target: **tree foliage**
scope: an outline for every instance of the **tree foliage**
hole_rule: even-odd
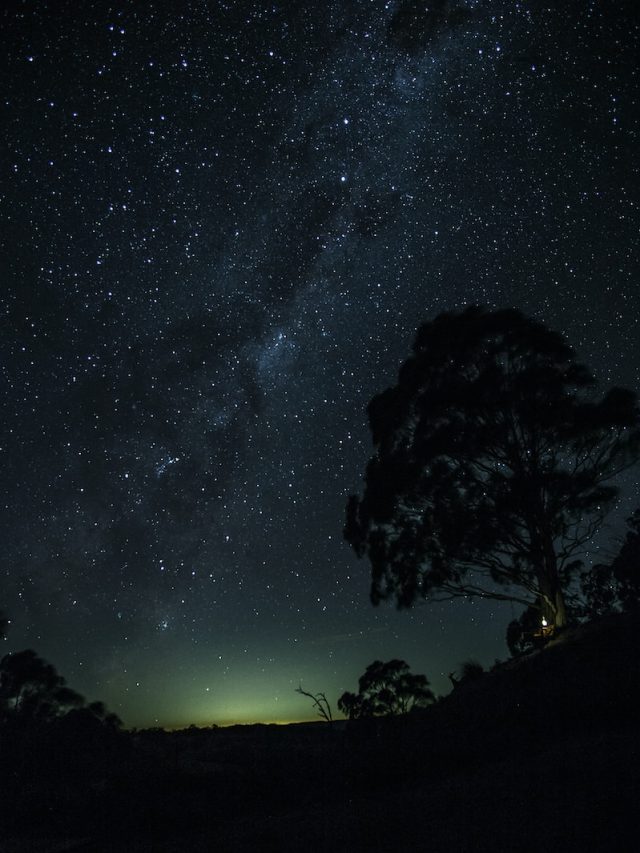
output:
[[[458,688],[462,684],[467,684],[473,681],[477,681],[485,672],[484,668],[481,663],[474,659],[470,658],[462,663],[459,668],[458,673],[454,672],[449,673],[448,677],[454,689]]]
[[[338,699],[338,708],[350,719],[356,719],[375,716],[389,716],[405,714],[418,707],[423,707],[433,701],[434,697],[426,676],[411,673],[408,664],[402,660],[394,659],[387,662],[375,661],[369,665],[359,680],[359,690],[357,694],[346,692]]]
[[[506,634],[506,642],[510,652],[515,657],[533,650],[536,646],[535,634],[540,630],[540,615],[539,610],[536,606],[530,605],[523,612],[520,616],[509,623]]]
[[[345,536],[359,556],[368,555],[372,568],[371,600],[393,599],[403,608],[418,600],[475,596],[520,602],[559,627],[566,623],[565,597],[572,592],[582,547],[591,539],[618,493],[611,479],[638,459],[640,444],[639,414],[635,394],[616,387],[597,399],[593,374],[576,359],[563,337],[515,310],[489,311],[473,306],[460,313],[445,313],[420,327],[410,356],[400,369],[398,383],[372,399],[368,409],[375,453],[367,465],[364,495],[349,498]]]
[[[610,564],[598,564],[589,572],[582,573],[581,581],[585,602],[586,615],[597,616],[615,610],[636,610],[640,604],[640,508],[627,520],[628,530],[619,552]]]
[[[23,651],[6,655],[0,661],[0,710],[6,715],[30,719],[55,717],[73,708],[84,704],[84,698],[67,686],[64,678],[58,674],[54,666],[40,658],[31,648]]]
[[[640,508],[628,520],[629,529],[620,551],[612,563],[612,573],[617,586],[617,594],[623,608],[627,610],[637,609],[640,602]]]
[[[22,651],[5,655],[0,661],[0,722],[12,719],[27,722],[49,722],[65,716],[72,712],[81,710],[110,728],[120,728],[121,722],[116,715],[108,712],[103,703],[95,702],[85,707],[85,698],[68,686],[65,679],[59,674],[54,666],[38,656],[35,651],[28,649]]]

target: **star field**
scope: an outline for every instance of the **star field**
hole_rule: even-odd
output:
[[[102,699],[130,725],[302,719],[313,713],[294,687],[325,691],[334,702],[374,658],[403,657],[442,693],[448,672],[472,654],[486,663],[507,655],[503,635],[512,610],[503,604],[441,604],[400,613],[368,604],[369,570],[341,539],[346,495],[358,489],[370,449],[365,408],[371,396],[393,381],[420,321],[471,302],[515,306],[563,332],[605,383],[640,386],[638,259],[639,28],[632,3],[472,0],[457,2],[272,3],[186,1],[182,3],[11,2],[2,9],[1,305],[3,552],[0,604],[13,620],[5,650],[33,647],[88,697]],[[637,476],[629,477],[617,519],[639,505]]]

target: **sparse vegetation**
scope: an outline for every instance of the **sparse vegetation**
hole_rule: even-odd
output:
[[[359,680],[359,690],[357,694],[346,692],[338,699],[338,708],[350,719],[360,719],[368,717],[405,715],[415,708],[425,707],[435,699],[426,676],[411,673],[407,663],[396,658],[387,662],[375,661],[369,665]]]
[[[313,694],[304,690],[301,685],[296,690],[296,692],[312,700],[313,705],[316,709],[319,717],[329,723],[333,723],[332,713],[329,701],[327,699],[325,693],[320,692]]]
[[[603,816],[615,820],[615,838],[623,839],[633,832],[640,770],[633,757],[640,697],[640,662],[635,652],[640,615],[625,612],[570,630],[536,654],[510,661],[481,674],[476,663],[466,662],[458,669],[467,686],[422,709],[421,715],[403,713],[395,720],[379,719],[374,729],[363,719],[332,727],[323,722],[286,726],[238,726],[226,729],[192,727],[175,733],[157,729],[96,739],[97,728],[83,733],[73,710],[50,726],[32,728],[27,742],[14,727],[0,726],[2,809],[0,832],[12,851],[55,849],[74,841],[97,851],[189,850],[198,853],[216,848],[238,852],[260,850],[299,851],[312,836],[315,850],[343,853],[398,849],[398,839],[417,850],[424,846],[426,812],[430,849],[523,849],[523,828],[534,835],[541,807],[565,849],[610,850],[611,830]],[[456,810],[469,818],[452,824],[450,814]],[[400,669],[381,662],[371,672],[387,667],[387,673]]]
[[[591,571],[582,573],[581,580],[585,604],[584,612],[592,617],[618,610],[636,610],[640,604],[640,508],[627,520],[628,531],[618,553],[610,564],[598,564]]]
[[[15,720],[26,722],[50,722],[80,711],[113,728],[120,728],[121,722],[115,714],[109,713],[102,702],[93,702],[87,705],[85,698],[68,686],[65,679],[57,671],[53,665],[39,657],[35,651],[28,649],[23,651],[5,655],[0,661],[0,723]]]

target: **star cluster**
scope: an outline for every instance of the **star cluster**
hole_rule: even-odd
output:
[[[3,153],[1,170],[3,543],[0,601],[13,620],[6,648],[33,646],[89,697],[101,697],[131,725],[304,718],[312,711],[293,690],[299,684],[337,696],[376,658],[403,657],[444,691],[447,672],[473,652],[486,662],[503,655],[508,607],[467,602],[398,613],[368,603],[368,567],[355,559],[341,535],[346,495],[357,488],[370,450],[365,409],[371,396],[392,382],[420,321],[470,302],[516,306],[563,332],[605,383],[640,385],[638,261],[638,24],[630,3],[455,0],[306,4],[186,0],[182,3],[9,2],[1,12]],[[632,479],[624,506],[637,505],[638,485]]]

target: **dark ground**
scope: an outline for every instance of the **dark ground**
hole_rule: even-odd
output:
[[[155,851],[329,851],[333,852],[414,850],[449,851],[637,850],[640,797],[640,692],[639,617],[618,616],[576,630],[540,652],[506,664],[455,691],[419,717],[332,728],[322,723],[283,727],[253,726],[168,733],[153,730],[132,736],[83,737],[80,743],[74,733],[3,732],[0,770],[2,823],[0,853]]]

